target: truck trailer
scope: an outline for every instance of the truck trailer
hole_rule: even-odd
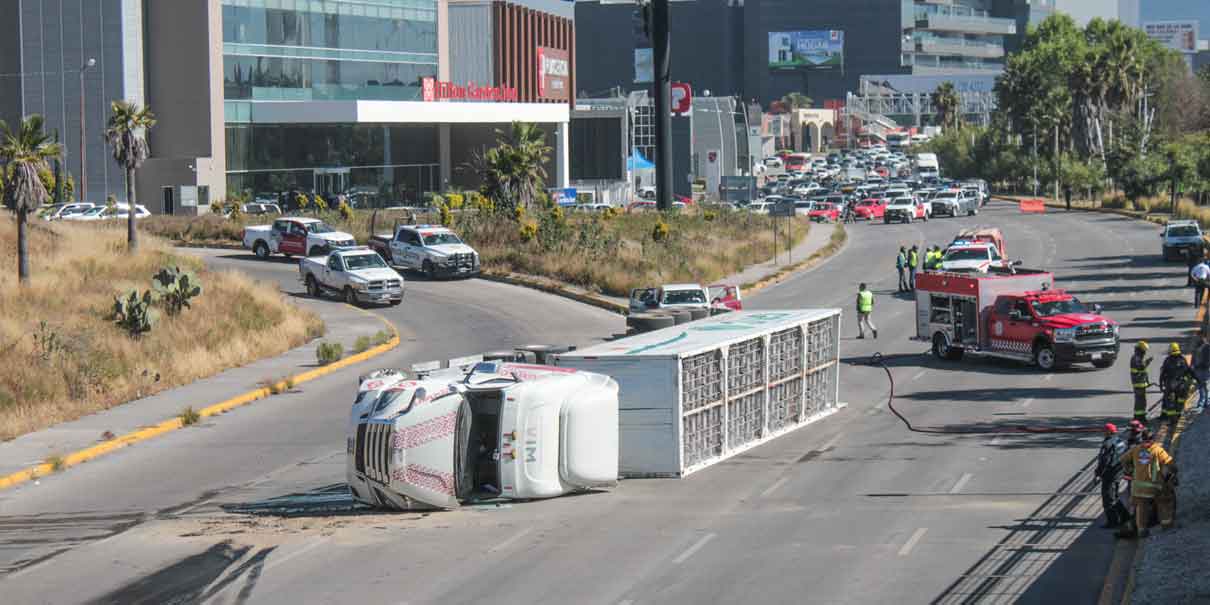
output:
[[[925,272],[917,275],[916,302],[917,340],[929,342],[934,355],[940,359],[957,360],[967,353],[991,356],[1031,363],[1046,371],[1079,362],[1089,362],[1098,368],[1110,367],[1117,357],[1120,345],[1118,323],[1101,315],[1099,306],[1086,306],[1069,293],[1054,288],[1054,274],[1044,271],[1012,267],[992,267],[987,274]]]
[[[610,376],[619,384],[619,462],[621,477],[681,477],[838,411],[840,309],[815,310],[737,311],[557,355],[554,365]]]

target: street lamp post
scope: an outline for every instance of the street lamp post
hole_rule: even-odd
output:
[[[80,99],[79,107],[80,111],[80,176],[79,180],[80,184],[80,189],[79,198],[81,202],[86,201],[87,191],[86,142],[86,124],[84,74],[86,70],[96,65],[96,59],[89,57],[79,69],[79,81],[80,85],[79,89]]]

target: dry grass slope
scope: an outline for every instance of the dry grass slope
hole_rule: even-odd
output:
[[[39,223],[31,232],[30,246],[33,279],[28,287],[19,287],[16,278],[15,223],[5,215],[0,227],[0,321],[0,351],[5,363],[0,366],[0,441],[180,385],[298,346],[324,332],[319,317],[288,304],[274,286],[258,284],[238,272],[208,272],[195,257],[177,254],[161,239],[143,236],[138,256],[125,254],[125,228],[59,224],[51,228]],[[161,267],[175,265],[195,271],[205,289],[180,316],[171,319],[162,313],[151,333],[132,341],[109,320],[114,295],[134,288],[149,289],[152,275]]]

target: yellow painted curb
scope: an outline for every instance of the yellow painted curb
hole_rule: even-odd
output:
[[[184,427],[182,420],[178,417],[139,429],[87,448],[70,453],[62,457],[57,468],[50,463],[43,463],[0,478],[0,489],[5,489],[99,457],[122,448]],[[292,376],[289,380],[296,384],[310,381],[338,370],[367,360],[391,350],[400,344],[400,337],[397,329],[388,321],[363,309],[352,307],[358,311],[381,320],[385,323],[393,335],[389,341],[363,352],[352,355],[330,364]],[[216,415],[270,396],[272,392],[269,387],[261,387],[198,410],[198,416],[205,417]],[[271,386],[276,390],[285,390],[286,379]]]

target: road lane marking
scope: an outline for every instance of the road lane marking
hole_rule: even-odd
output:
[[[876,406],[869,409],[866,414],[868,416],[872,416],[878,414],[880,410],[880,407]]]
[[[843,433],[838,433],[832,438],[821,446],[819,449],[822,450],[827,450],[833,447],[844,435]]]
[[[773,492],[783,485],[789,480],[788,476],[781,478],[775,482],[770,486],[760,493],[760,497],[767,497]]]
[[[632,600],[622,600],[624,601],[620,601],[617,605],[633,605],[634,601]]]
[[[960,492],[967,482],[974,476],[970,473],[964,473],[953,486],[950,490],[950,494],[956,494]]]
[[[916,374],[909,380],[914,381],[915,381],[924,376],[927,372],[927,370],[922,370]]]
[[[1022,406],[1023,407],[1028,407],[1034,400],[1035,399],[1031,397],[1023,401]]]
[[[716,536],[713,532],[705,535],[686,550],[676,557],[673,561],[674,564],[680,564],[687,560]]]
[[[321,538],[280,558],[277,558],[267,562],[262,569],[262,574],[310,551],[328,542],[328,538]]]
[[[532,531],[532,528],[525,528],[502,542],[491,548],[488,552],[498,552],[506,548],[527,535]]]
[[[915,531],[904,545],[899,550],[897,555],[902,557],[909,555],[913,549],[925,534],[927,532],[927,528],[922,527]]]

